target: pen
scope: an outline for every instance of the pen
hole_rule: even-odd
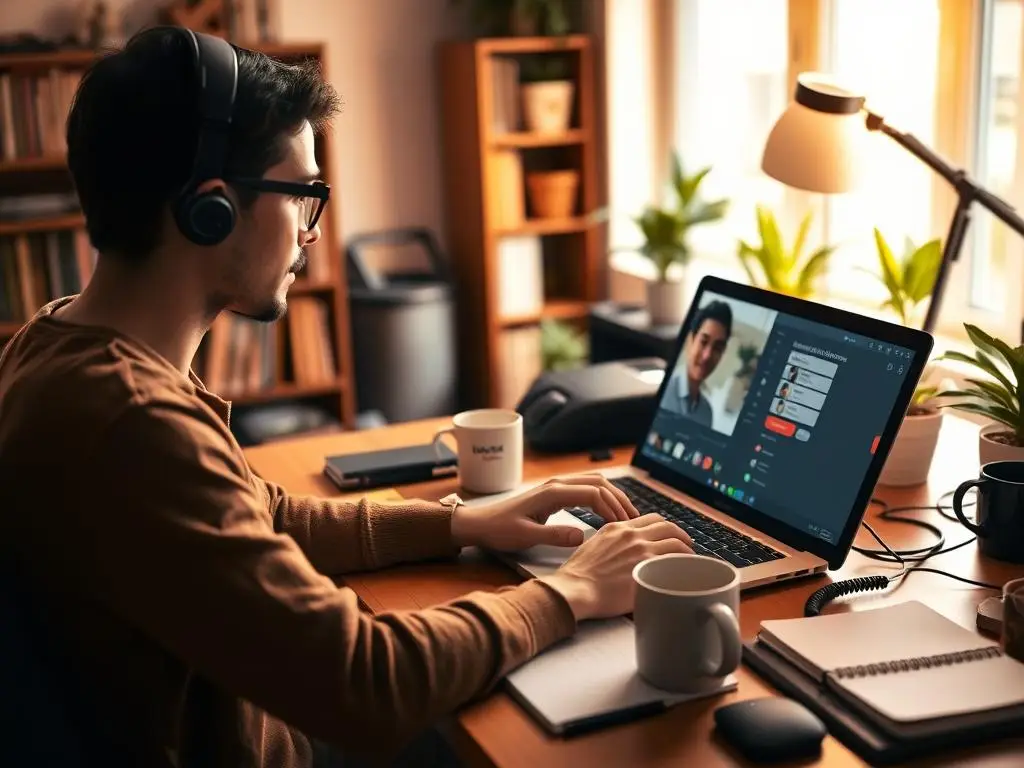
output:
[[[667,707],[663,701],[656,701],[576,720],[566,724],[563,730],[563,735],[567,737],[577,735],[609,726],[627,723],[652,715],[666,711]]]

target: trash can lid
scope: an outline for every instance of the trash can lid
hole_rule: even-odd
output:
[[[449,300],[451,295],[451,286],[445,283],[437,282],[430,283],[421,281],[403,283],[399,281],[392,281],[391,285],[378,289],[350,288],[349,293],[350,301],[358,303],[391,305],[406,304],[435,303]]]

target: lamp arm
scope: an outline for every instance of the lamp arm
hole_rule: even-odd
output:
[[[958,200],[945,242],[923,329],[929,333],[933,332],[941,304],[951,265],[959,258],[969,222],[971,204],[977,202],[1019,234],[1024,236],[1024,220],[1010,204],[973,182],[963,170],[957,169],[911,134],[899,131],[886,124],[882,117],[866,110],[866,125],[868,129],[882,132],[920,160],[948,182],[956,191]]]

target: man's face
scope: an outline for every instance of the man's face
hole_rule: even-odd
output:
[[[726,329],[720,322],[706,318],[689,338],[687,346],[687,371],[688,377],[691,381],[702,382],[712,374],[720,361],[728,340]]]
[[[250,208],[240,210],[228,263],[222,271],[221,294],[229,298],[227,309],[262,322],[271,322],[281,318],[287,310],[287,290],[306,261],[304,249],[320,238],[319,225],[308,231],[305,227],[303,200],[281,194],[261,192]],[[305,122],[300,132],[285,139],[286,152],[283,160],[263,174],[266,179],[304,183],[312,181],[319,174],[314,153],[314,135],[310,125]]]

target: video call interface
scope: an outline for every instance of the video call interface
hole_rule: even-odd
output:
[[[641,453],[681,474],[796,529],[829,542],[837,540],[851,512],[864,477],[912,361],[913,351],[706,291],[700,297],[677,362],[672,371]]]

